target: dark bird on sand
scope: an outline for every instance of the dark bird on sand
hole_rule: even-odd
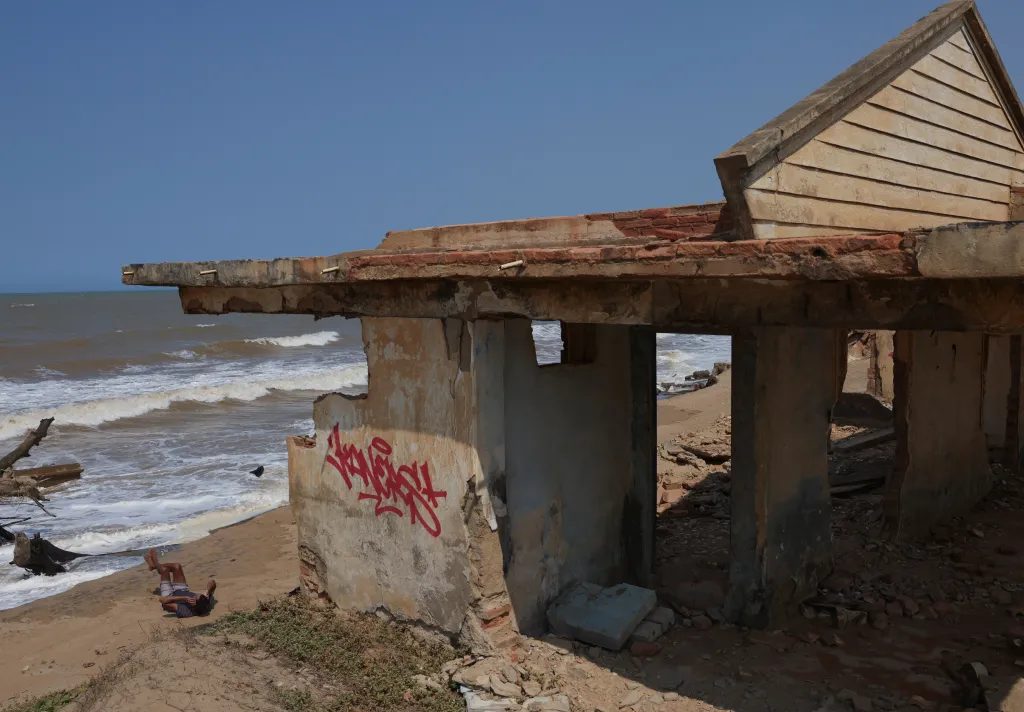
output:
[[[249,473],[257,477],[261,477],[264,472],[264,466],[260,465],[262,466],[259,466],[254,470]]]

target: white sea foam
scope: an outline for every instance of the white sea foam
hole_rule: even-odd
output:
[[[245,339],[246,342],[287,348],[307,346],[322,346],[338,341],[339,335],[337,331],[323,331],[319,332],[295,336],[275,337],[263,337],[252,339]]]
[[[67,374],[58,370],[52,369],[42,366],[38,366],[33,371],[44,378],[65,377]]]
[[[21,570],[14,567],[3,567],[11,570],[0,573],[0,610],[6,610],[36,600],[61,593],[72,588],[78,584],[106,576],[136,565],[141,562],[141,558],[129,557],[111,557],[102,559],[80,559],[69,564],[67,572],[54,577],[36,576],[20,577]]]
[[[85,532],[68,537],[55,539],[53,543],[61,548],[81,553],[94,554],[112,553],[164,544],[176,538],[180,526],[176,524],[152,524],[101,532]],[[158,506],[159,502],[150,502],[150,506]]]
[[[36,305],[33,303],[14,303],[10,304],[10,308],[22,308],[33,307]]]
[[[186,349],[172,352],[165,352],[166,355],[183,360],[194,360],[198,358],[198,354],[193,351]]]
[[[125,418],[137,417],[156,410],[168,409],[172,404],[183,402],[215,403],[227,400],[252,401],[267,395],[274,390],[288,391],[313,390],[322,392],[354,387],[367,381],[366,365],[353,365],[346,367],[313,371],[291,375],[274,374],[268,377],[241,378],[214,385],[202,385],[120,397],[106,398],[68,404],[49,409],[33,411],[0,418],[0,440],[14,437],[35,426],[44,417],[54,417],[60,425],[95,426]]]

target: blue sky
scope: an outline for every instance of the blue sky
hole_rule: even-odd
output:
[[[375,246],[389,229],[647,207],[720,199],[713,157],[933,9],[938,0],[666,2],[563,1],[375,3],[234,1],[162,3],[53,1],[2,4],[0,17],[0,292],[118,288],[120,265],[128,262],[326,254]],[[1013,78],[1024,89],[1024,46],[1015,35],[1024,24],[1024,3],[1014,0],[980,0],[979,5]]]

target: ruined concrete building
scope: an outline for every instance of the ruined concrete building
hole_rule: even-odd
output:
[[[366,396],[322,395],[313,406],[317,437],[289,440],[291,494],[306,586],[348,609],[381,609],[449,633],[543,633],[548,603],[575,581],[649,583],[652,574],[656,508],[655,333],[660,332],[731,334],[734,364],[730,583],[725,614],[733,621],[763,626],[816,588],[831,566],[827,440],[846,341],[836,334],[853,329],[891,331],[892,389],[898,445],[883,512],[892,536],[911,536],[975,503],[990,488],[989,444],[1014,468],[1020,460],[1021,340],[1024,318],[1024,224],[1011,222],[1024,216],[1024,114],[1015,90],[973,2],[958,0],[940,8],[715,159],[726,202],[391,232],[376,249],[311,258],[127,265],[124,284],[177,286],[185,313],[270,313],[360,317],[370,375]],[[540,368],[535,357],[530,320],[563,322],[562,363]]]

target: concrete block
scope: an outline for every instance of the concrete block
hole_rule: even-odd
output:
[[[548,610],[547,615],[549,626],[557,634],[613,650],[619,650],[641,622],[657,606],[657,598],[654,591],[626,584],[606,588],[584,583],[571,588],[562,594]]]
[[[666,630],[663,626],[656,622],[650,621],[643,621],[637,627],[629,638],[630,642],[635,642],[650,643],[656,641]]]
[[[662,627],[663,632],[669,630],[675,623],[675,612],[671,608],[664,606],[658,606],[647,616],[645,620],[657,623]]]

